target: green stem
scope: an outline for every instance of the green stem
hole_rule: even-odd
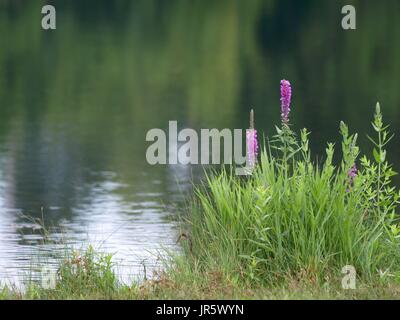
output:
[[[381,162],[382,146],[381,133],[380,129],[378,133],[379,151],[379,156],[380,158],[378,164],[378,173],[377,192],[377,202],[379,217],[381,213],[380,208],[380,198],[381,180]]]

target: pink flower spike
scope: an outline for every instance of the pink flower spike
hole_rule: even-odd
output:
[[[247,163],[250,167],[254,167],[257,161],[258,151],[257,130],[253,129],[247,129],[246,132],[246,137],[247,157]]]
[[[281,114],[282,122],[286,124],[289,122],[289,114],[291,109],[290,108],[291,101],[292,91],[290,82],[286,80],[281,80],[281,100],[280,98],[281,104]]]

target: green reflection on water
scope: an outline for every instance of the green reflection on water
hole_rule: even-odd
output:
[[[76,208],[90,200],[93,185],[109,179],[107,172],[117,176],[110,181],[122,184],[110,192],[117,194],[124,203],[146,206],[149,199],[158,203],[176,200],[176,172],[168,167],[151,167],[145,163],[146,132],[153,127],[167,128],[169,120],[178,120],[180,127],[207,128],[243,128],[247,126],[247,113],[252,106],[256,112],[256,126],[268,134],[273,133],[273,124],[279,122],[279,82],[281,78],[291,79],[294,89],[292,120],[296,128],[307,127],[312,131],[313,148],[320,154],[327,140],[338,141],[338,121],[345,120],[352,130],[367,134],[375,102],[380,101],[396,132],[400,124],[400,94],[398,89],[400,77],[400,22],[398,18],[400,3],[396,0],[381,2],[349,1],[357,7],[357,30],[344,32],[340,26],[342,5],[350,2],[313,0],[295,1],[124,1],[55,1],[57,12],[57,30],[44,32],[40,27],[40,10],[45,1],[4,1],[0,2],[0,36],[3,41],[0,50],[0,148],[3,167],[0,181],[3,185],[3,207],[18,209],[25,213],[39,215],[39,207],[60,207],[51,216],[56,224],[61,218],[72,219],[77,213]],[[399,136],[392,145],[391,160],[400,166]],[[184,180],[190,180],[192,173],[185,168]]]

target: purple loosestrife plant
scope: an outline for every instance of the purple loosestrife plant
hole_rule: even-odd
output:
[[[350,188],[352,187],[354,183],[354,179],[356,178],[358,174],[358,170],[356,164],[354,164],[350,169],[348,172],[349,182],[349,187],[347,188],[347,192],[350,192]]]
[[[280,130],[277,126],[277,131],[276,140],[281,145],[276,148],[281,151],[283,155],[282,160],[286,174],[288,170],[287,162],[297,151],[299,147],[296,137],[294,133],[289,126],[289,114],[291,110],[290,105],[291,107],[292,90],[290,82],[284,79],[280,83],[280,91],[281,113],[282,128]]]
[[[354,180],[355,177],[357,176],[358,172],[356,164],[354,164],[352,168],[349,170],[348,175],[350,179],[350,183],[352,184]]]
[[[288,124],[289,120],[289,114],[291,109],[290,108],[292,91],[290,82],[284,79],[282,80],[281,81],[281,100],[280,98],[281,104],[281,117],[283,124]]]
[[[257,162],[258,150],[257,131],[254,127],[254,112],[255,111],[251,110],[250,115],[250,127],[246,132],[246,137],[247,159],[247,163],[250,167],[254,167]]]
[[[257,161],[258,149],[257,135],[257,131],[254,129],[249,129],[247,130],[246,131],[246,136],[247,154],[247,158],[248,164],[250,167],[254,167]]]

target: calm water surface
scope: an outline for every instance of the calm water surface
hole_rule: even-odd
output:
[[[292,117],[294,128],[308,127],[312,132],[312,147],[317,154],[322,154],[326,141],[338,142],[338,122],[343,120],[360,133],[361,147],[369,151],[363,135],[369,131],[369,123],[376,101],[380,100],[384,112],[397,136],[389,150],[390,158],[399,171],[400,122],[400,3],[396,1],[372,2],[356,1],[358,22],[357,31],[346,32],[341,29],[341,1],[190,1],[84,1],[55,1],[57,12],[57,31],[45,33],[40,27],[40,1],[0,1],[0,36],[3,44],[0,48],[0,281],[21,283],[30,274],[36,279],[42,265],[55,266],[66,247],[81,248],[91,244],[97,249],[115,254],[118,275],[125,280],[151,270],[158,265],[158,257],[163,249],[179,250],[176,242],[180,230],[175,219],[191,189],[192,180],[200,177],[201,168],[184,166],[150,166],[145,162],[146,132],[152,128],[167,128],[169,120],[178,120],[178,128],[246,128],[249,108],[255,108],[257,129],[273,134],[273,125],[279,121],[279,82],[281,78],[291,79],[294,91]],[[38,220],[42,221],[50,234],[44,239],[44,230]]]

